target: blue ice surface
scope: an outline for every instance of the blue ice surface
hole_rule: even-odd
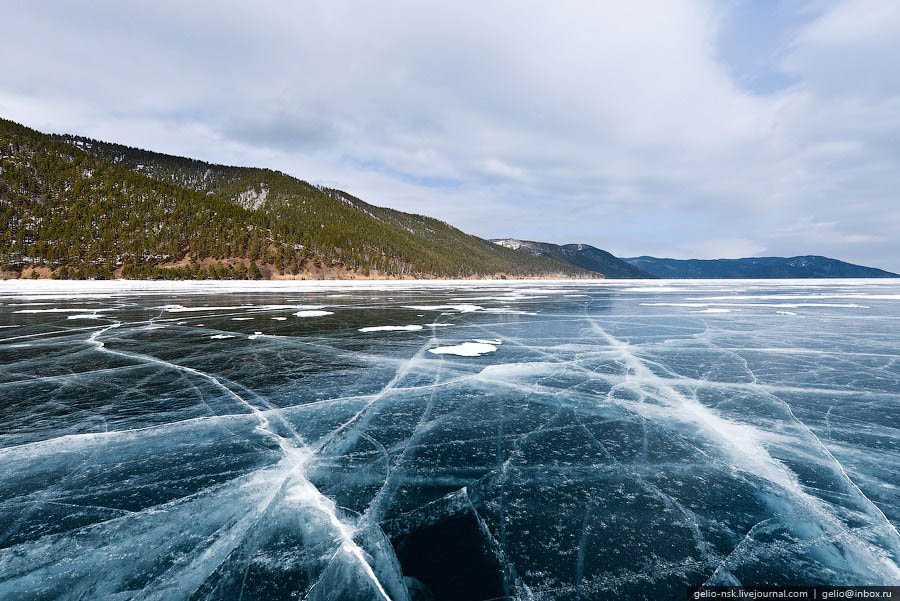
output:
[[[900,584],[900,280],[686,281],[270,283],[4,282],[0,293],[0,599],[235,599],[550,600],[682,598],[687,585],[711,584]]]

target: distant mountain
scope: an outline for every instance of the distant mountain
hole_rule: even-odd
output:
[[[548,257],[582,269],[600,274],[607,278],[651,278],[655,276],[616,257],[608,252],[586,244],[574,244],[558,245],[550,243],[511,239],[493,239],[495,244],[529,255],[537,257]]]
[[[704,260],[695,259],[683,260],[643,256],[623,259],[632,265],[661,278],[704,278],[717,279],[752,278],[877,278],[900,277],[896,274],[875,268],[861,266],[822,256],[809,255],[786,258],[782,257],[769,257]]]
[[[80,137],[48,135],[0,118],[0,269],[5,276],[102,277],[294,277],[531,277],[535,276],[598,277],[590,272],[550,257],[525,255],[465,233],[437,219],[373,206],[343,191],[316,186],[274,170],[218,165]]]

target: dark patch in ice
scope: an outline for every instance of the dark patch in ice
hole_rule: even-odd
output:
[[[429,504],[425,507],[386,524],[386,531],[390,538],[405,577],[412,579],[413,586],[409,591],[417,596],[411,598],[432,601],[474,601],[511,599],[510,591],[512,587],[504,565],[480,518],[472,506],[463,490]]]

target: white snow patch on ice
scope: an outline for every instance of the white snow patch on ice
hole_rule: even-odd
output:
[[[294,312],[294,316],[307,318],[312,317],[319,317],[323,316],[332,315],[333,312],[321,310],[302,310],[295,313]]]
[[[880,300],[900,300],[900,294],[875,294],[853,293],[823,293],[819,294],[772,294],[750,295],[738,295],[694,297],[687,300],[715,301],[720,300],[774,300],[787,301],[810,300],[837,299],[857,299]]]
[[[429,305],[405,306],[404,308],[415,310],[430,311],[457,311],[463,313],[476,312],[484,309],[481,306],[472,304],[458,304],[454,305]]]
[[[40,313],[80,313],[91,309],[79,308],[52,308],[50,309],[24,309],[15,311],[15,313],[29,314]],[[109,308],[105,308],[101,311],[109,311],[114,309]],[[99,312],[102,309],[98,309]]]
[[[623,292],[687,292],[692,290],[688,288],[684,288],[667,286],[642,286],[621,288]]]
[[[172,313],[190,312],[211,311],[236,310],[250,308],[246,305],[238,306],[211,306],[189,307],[185,307],[181,305],[166,305],[159,308],[167,312]]]
[[[257,308],[265,310],[306,310],[321,309],[324,307],[321,305],[315,305],[300,304],[296,305],[262,305]]]
[[[415,331],[422,330],[424,326],[418,325],[414,325],[394,326],[389,325],[385,326],[373,326],[360,328],[358,332],[368,332],[391,331]]]
[[[710,305],[707,303],[674,303],[652,302],[647,303],[638,303],[642,306],[654,306],[677,307],[706,307]]]
[[[640,303],[641,306],[682,307],[704,307],[715,306],[738,307],[760,307],[765,308],[769,307],[788,308],[819,307],[832,308],[853,308],[868,309],[868,306],[852,303],[725,303],[721,302],[699,303],[674,303],[654,302],[652,303]]]
[[[536,299],[547,298],[547,295],[527,295],[516,293],[512,293],[504,295],[496,296],[472,297],[468,297],[454,298],[448,299],[452,302],[479,301],[491,301],[508,302],[512,301]]]
[[[577,290],[559,288],[518,288],[516,294],[563,294],[575,292]]]
[[[480,305],[468,304],[455,304],[453,305],[431,305],[405,306],[404,308],[416,310],[431,311],[456,311],[462,313],[479,312],[501,314],[511,314],[536,315],[534,313],[512,309],[507,307],[493,308],[486,308]]]
[[[480,356],[487,353],[494,352],[498,349],[496,345],[484,342],[467,342],[457,345],[440,347],[428,349],[429,353],[441,355],[446,354],[468,357],[473,357]]]

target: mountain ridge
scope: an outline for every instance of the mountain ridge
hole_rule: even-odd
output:
[[[660,278],[685,279],[704,278],[715,279],[748,279],[803,278],[885,278],[900,277],[900,275],[877,268],[858,265],[832,258],[819,255],[801,255],[792,257],[750,257],[735,259],[675,259],[646,256],[624,258],[623,260]]]
[[[265,278],[559,278],[725,278],[900,277],[890,272],[815,255],[706,260],[663,259],[645,256],[622,259],[588,244],[556,244],[507,238],[489,241],[464,232],[439,219],[372,205],[345,191],[312,184],[282,172],[263,168],[221,165],[72,135],[46,134],[0,118],[0,275],[6,277]]]
[[[607,277],[624,278],[713,279],[839,278],[888,278],[900,276],[882,269],[858,265],[819,255],[803,255],[792,257],[751,257],[736,259],[672,259],[646,256],[619,258],[607,252],[587,244],[557,244],[510,238],[498,238],[491,241],[504,247],[535,256],[549,256],[587,270],[602,269]]]
[[[601,273],[608,278],[652,278],[657,277],[616,257],[609,252],[590,245],[577,243],[560,245],[551,243],[511,238],[491,239],[494,244],[534,256],[548,256],[586,270]]]
[[[256,277],[345,278],[598,277],[592,273],[548,257],[528,257],[465,233],[440,220],[371,205],[348,193],[314,185],[278,171],[251,167],[232,167],[75,136],[45,134],[8,120],[0,120],[0,268],[7,276],[215,278]]]

